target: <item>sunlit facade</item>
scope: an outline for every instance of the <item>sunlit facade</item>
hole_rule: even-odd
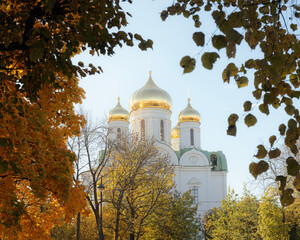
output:
[[[188,99],[186,108],[181,111],[178,117],[178,123],[172,128],[171,120],[172,100],[169,94],[154,83],[150,72],[148,80],[144,86],[133,93],[130,99],[130,113],[121,106],[119,99],[116,107],[111,110],[108,115],[108,123],[112,133],[110,137],[115,138],[123,132],[136,134],[141,139],[150,138],[154,137],[162,154],[167,154],[175,168],[176,175],[174,179],[178,190],[182,192],[190,191],[194,199],[194,204],[198,204],[198,210],[200,214],[204,214],[208,210],[221,204],[221,200],[226,197],[227,191],[227,163],[225,155],[220,151],[211,152],[201,149],[200,132],[200,126],[201,120],[199,112],[192,107],[190,98]]]

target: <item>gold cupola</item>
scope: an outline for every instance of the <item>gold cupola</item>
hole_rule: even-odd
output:
[[[200,124],[200,116],[199,112],[192,107],[190,103],[190,98],[188,98],[188,104],[186,108],[182,111],[180,113],[178,119],[179,123],[188,122],[199,122]]]
[[[129,122],[129,115],[128,111],[121,106],[120,102],[120,98],[118,96],[117,100],[118,100],[117,104],[114,108],[109,111],[108,116],[108,122],[115,121],[124,121]]]
[[[180,136],[179,127],[179,123],[177,123],[177,124],[172,130],[171,137],[172,139],[177,138],[181,137]]]
[[[167,92],[160,88],[154,83],[152,79],[151,72],[149,72],[149,76],[148,80],[144,86],[140,89],[134,92],[131,97],[130,100],[130,110],[132,111],[144,108],[159,108],[169,110],[171,111],[172,105],[172,101],[170,96]]]

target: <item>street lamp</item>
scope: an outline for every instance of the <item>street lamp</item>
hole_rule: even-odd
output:
[[[103,232],[102,217],[102,205],[103,199],[102,194],[104,190],[105,189],[103,184],[102,183],[102,175],[101,177],[101,181],[99,186],[98,187],[98,188],[100,192],[100,240],[104,240]]]

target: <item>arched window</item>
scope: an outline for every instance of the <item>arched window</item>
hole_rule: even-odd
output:
[[[218,159],[216,155],[217,154],[213,154],[210,156],[211,164],[213,167],[214,170],[215,168],[218,164]]]
[[[164,141],[164,122],[162,119],[160,122],[160,131],[161,141]]]
[[[141,139],[144,140],[145,138],[145,121],[143,118],[141,121]]]
[[[117,138],[120,138],[121,136],[121,128],[117,128]]]
[[[194,130],[192,129],[190,129],[190,140],[191,146],[194,146]]]
[[[191,189],[191,195],[193,198],[193,203],[196,204],[198,203],[198,188],[195,186],[194,185]]]

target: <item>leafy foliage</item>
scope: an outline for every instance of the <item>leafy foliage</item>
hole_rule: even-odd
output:
[[[147,140],[141,141],[135,136],[131,137],[129,142],[129,136],[125,136],[119,140],[112,157],[113,161],[105,168],[106,176],[104,179],[107,187],[104,195],[105,203],[105,207],[104,211],[109,213],[105,224],[106,234],[111,239],[127,238],[134,239],[138,239],[144,235],[147,227],[153,215],[158,209],[163,208],[167,202],[170,191],[173,187],[172,180],[174,173],[173,168],[170,164],[167,156],[160,154],[153,140]]]
[[[177,192],[169,194],[169,199],[155,211],[147,228],[147,231],[143,239],[149,239],[158,240],[162,239],[171,240],[181,239],[184,240],[197,239],[197,236],[199,236],[201,225],[200,220],[200,216],[197,216],[197,207],[193,203],[193,198],[188,191],[182,195]]]
[[[262,238],[267,240],[278,239],[286,240],[290,239],[289,237],[289,233],[290,227],[288,223],[283,221],[284,217],[284,212],[275,203],[273,199],[268,198],[264,197],[258,207],[259,218],[258,231]]]
[[[298,239],[300,235],[299,226],[299,199],[294,203],[284,209],[277,204],[276,197],[268,195],[262,197],[261,202],[247,191],[240,198],[232,191],[230,191],[226,199],[222,201],[222,206],[208,212],[204,218],[205,224],[205,231],[206,239],[271,239]]]
[[[292,153],[296,155],[299,150],[295,145],[300,135],[300,119],[299,108],[294,105],[295,100],[299,100],[300,94],[299,88],[300,84],[300,42],[297,33],[299,26],[300,9],[296,2],[289,0],[280,1],[238,0],[232,0],[220,1],[216,0],[202,1],[187,0],[185,1],[177,0],[161,14],[163,21],[170,15],[182,15],[187,18],[192,18],[197,29],[201,26],[201,10],[208,12],[214,21],[217,29],[211,38],[212,47],[218,50],[226,47],[226,54],[229,59],[235,58],[237,51],[237,46],[244,42],[244,46],[248,46],[250,50],[258,50],[264,55],[260,58],[256,59],[248,59],[238,67],[232,62],[224,69],[222,76],[224,82],[229,82],[233,76],[239,88],[248,86],[249,82],[252,82],[254,87],[253,96],[257,101],[263,101],[259,106],[259,110],[263,113],[269,115],[269,107],[278,108],[283,105],[287,115],[290,119],[287,124],[284,123],[279,126],[279,134],[285,138],[285,144],[290,148]],[[214,63],[219,57],[218,53],[208,52],[204,52],[201,58],[203,68],[212,69]],[[254,115],[248,114],[245,119],[245,123],[248,127],[254,125],[257,121]],[[236,136],[236,125],[229,123],[227,134]],[[270,149],[269,156],[275,158],[281,153],[275,149]],[[249,81],[245,75],[249,70],[254,73],[253,77],[253,81]],[[248,102],[244,110],[247,113],[250,109]],[[210,40],[205,33],[206,43],[208,46]],[[205,38],[201,33],[201,40]],[[274,140],[270,143],[273,147]]]
[[[78,78],[91,74],[100,73],[102,69],[91,64],[87,66],[82,62],[76,64],[71,61],[72,56],[88,49],[91,55],[98,54],[112,55],[116,46],[126,45],[131,46],[135,40],[139,42],[139,47],[144,50],[152,46],[152,41],[122,30],[127,24],[126,17],[128,13],[124,12],[118,0],[114,1],[107,0],[103,1],[61,0],[20,1],[4,0],[0,4],[0,140],[0,239],[47,239],[46,234],[52,223],[52,218],[46,218],[50,223],[45,225],[45,230],[41,229],[37,212],[30,207],[32,201],[37,206],[58,204],[62,208],[61,213],[66,220],[70,220],[72,216],[78,213],[85,203],[83,189],[73,182],[73,166],[76,156],[66,148],[66,142],[68,138],[79,133],[80,126],[85,122],[82,117],[74,113],[74,104],[78,104],[84,96],[83,90],[78,87]],[[31,228],[40,229],[39,231],[30,231],[26,236],[17,233],[24,232]],[[24,195],[19,194],[24,191]]]
[[[280,148],[280,151],[277,147],[274,151],[267,151],[263,145],[258,145],[258,152],[256,157],[262,159],[259,163],[251,163],[250,168],[251,174],[256,177],[263,187],[263,190],[269,191],[270,187],[273,191],[273,195],[278,197],[279,195],[283,206],[285,206],[289,203],[293,203],[295,198],[299,198],[299,193],[296,188],[297,184],[297,179],[299,168],[299,161],[300,163],[299,152],[295,157],[291,157],[291,152],[289,148],[283,144]],[[277,139],[273,135],[270,139],[270,144],[274,143],[275,139]],[[256,168],[251,168],[252,165],[256,166]],[[297,146],[299,147],[299,142],[297,142]],[[255,171],[260,171],[260,174],[259,174]],[[279,151],[282,153],[279,155]],[[272,153],[270,157],[270,152]]]
[[[66,78],[71,79],[75,77],[83,77],[87,74],[93,74],[101,72],[101,68],[97,68],[91,64],[84,66],[84,63],[73,64],[70,58],[82,51],[86,51],[88,46],[91,54],[102,54],[113,55],[115,46],[121,46],[125,44],[132,47],[134,38],[141,43],[140,48],[143,50],[152,46],[152,40],[145,40],[138,34],[127,33],[121,30],[127,23],[126,17],[131,14],[124,12],[118,1],[87,1],[77,0],[71,1],[51,0],[18,2],[9,0],[1,1],[0,16],[1,21],[0,40],[0,78],[19,85],[20,89],[25,92],[27,97],[32,100],[38,98],[38,92],[46,82],[58,90],[63,87],[60,81],[56,81],[58,72]]]
[[[256,198],[247,192],[246,191],[240,200],[239,200],[237,195],[232,191],[230,191],[227,196],[227,198],[222,201],[222,206],[218,208],[212,210],[204,216],[205,226],[205,232],[207,239],[237,239],[262,239],[257,231],[258,221],[258,215],[257,210],[259,202]]]

